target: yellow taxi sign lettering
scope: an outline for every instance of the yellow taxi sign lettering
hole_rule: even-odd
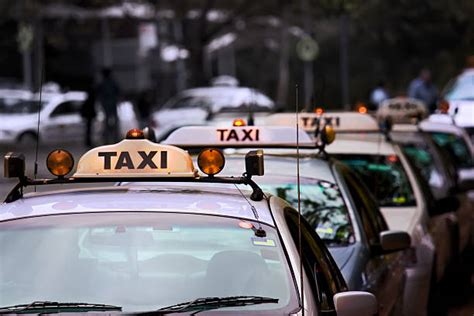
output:
[[[189,177],[193,177],[197,175],[190,155],[185,151],[179,148],[167,145],[157,144],[144,139],[135,139],[133,140],[124,140],[116,144],[97,147],[84,154],[79,161],[77,171],[73,176],[77,178],[84,177]]]

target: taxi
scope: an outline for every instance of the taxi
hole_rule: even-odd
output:
[[[218,176],[225,156],[217,149],[205,149],[198,157],[199,172],[188,152],[177,147],[152,142],[139,130],[131,130],[120,143],[93,148],[79,159],[75,173],[68,177],[75,165],[72,155],[60,149],[51,152],[47,159],[47,167],[55,177],[48,179],[31,179],[25,175],[25,161],[21,154],[9,153],[4,160],[5,176],[20,179],[0,208],[0,250],[2,254],[2,268],[0,272],[0,313],[121,312],[191,315],[320,315],[330,307],[332,315],[376,315],[377,299],[370,293],[349,291],[340,272],[324,244],[295,209],[277,196],[262,193],[254,178],[263,174],[263,154],[258,151],[249,151],[243,159],[246,167],[231,177]],[[82,184],[87,187],[42,193],[24,194],[24,188],[32,186],[48,186]],[[91,183],[125,182],[147,182],[143,185],[88,187]],[[301,270],[302,263],[311,265],[311,270]],[[308,256],[300,257],[302,246]],[[238,189],[234,185],[246,186]]]
[[[406,232],[389,230],[375,200],[356,175],[342,163],[318,153],[322,148],[306,133],[293,127],[249,126],[242,126],[242,120],[236,120],[239,126],[219,127],[184,127],[173,132],[164,142],[191,150],[201,149],[210,146],[225,149],[226,161],[223,173],[234,174],[243,168],[243,157],[249,149],[263,149],[265,153],[265,164],[266,174],[255,180],[265,192],[284,199],[296,208],[300,205],[302,216],[310,223],[310,228],[320,236],[335,259],[350,289],[368,291],[375,294],[379,303],[379,315],[401,315],[403,292],[405,278],[404,273],[405,258],[400,251],[410,247],[410,237]],[[320,143],[331,142],[334,136],[329,128],[321,127]],[[295,168],[299,162],[299,171]],[[304,256],[307,250],[303,246]]]
[[[331,124],[338,134],[338,138],[326,148],[327,152],[346,163],[362,177],[365,183],[376,197],[390,229],[394,229],[406,231],[410,234],[414,252],[410,264],[406,269],[407,278],[404,293],[404,315],[422,315],[426,313],[431,288],[442,278],[451,256],[452,234],[445,217],[453,215],[445,215],[450,209],[443,210],[438,207],[432,206],[432,202],[424,194],[423,186],[410,165],[406,156],[398,145],[388,141],[382,132],[376,119],[369,115],[353,112],[322,112],[316,113],[299,113],[299,124],[309,133],[313,134],[321,124]],[[267,124],[276,125],[292,125],[296,123],[294,114],[279,113],[268,117]],[[432,293],[438,292],[433,289]],[[417,112],[413,112],[417,117]]]

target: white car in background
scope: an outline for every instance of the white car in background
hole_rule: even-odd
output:
[[[254,89],[246,87],[226,86],[213,86],[209,87],[194,88],[182,91],[164,104],[162,108],[152,114],[152,123],[158,140],[164,139],[173,131],[181,126],[206,124],[219,116],[231,113],[233,117],[242,117],[242,115],[248,115],[249,112],[256,113],[256,116],[263,112],[267,113],[275,110],[275,104],[269,97]]]
[[[456,125],[457,125],[466,129],[471,138],[471,142],[474,142],[474,68],[469,68],[464,71],[457,77],[449,82],[443,91],[443,99],[448,102],[449,107],[448,112],[452,117]]]
[[[39,109],[40,125],[39,131],[41,143],[54,143],[68,141],[80,141],[84,139],[85,127],[85,122],[80,114],[82,105],[87,98],[87,93],[80,91],[72,91],[64,93],[56,92],[54,93],[48,92],[41,95],[41,103],[39,94],[19,94],[15,95],[11,94],[0,97],[0,120],[2,123],[0,127],[0,143],[31,143],[35,141],[37,136],[38,112]],[[118,111],[120,123],[120,134],[125,135],[126,131],[137,126],[137,120],[131,102],[123,102],[119,104]],[[104,115],[102,111],[98,109],[93,131],[93,135],[96,139],[102,135],[102,123],[104,119]]]

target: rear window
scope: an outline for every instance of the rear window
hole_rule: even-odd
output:
[[[433,139],[437,145],[445,149],[450,156],[458,167],[465,168],[471,168],[474,164],[473,158],[469,148],[463,138],[454,134],[446,133],[436,132],[431,134]]]
[[[300,188],[300,205],[303,216],[327,246],[339,246],[355,242],[354,231],[347,208],[345,204],[338,186],[334,183],[308,178],[302,178]],[[265,177],[259,184],[263,190],[271,193],[285,200],[289,203],[296,209],[298,208],[298,193],[295,178],[277,177]]]
[[[336,157],[345,163],[353,170],[357,172],[367,187],[371,190],[378,201],[379,205],[383,207],[404,206],[416,206],[416,200],[412,188],[405,171],[399,159],[396,155],[339,155]]]

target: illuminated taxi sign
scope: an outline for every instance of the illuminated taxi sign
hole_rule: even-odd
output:
[[[336,132],[375,132],[379,131],[379,126],[376,120],[369,115],[355,112],[326,112],[321,115],[313,113],[299,113],[299,126],[308,132],[314,132],[318,127],[320,128],[325,125],[331,125]],[[296,122],[295,114],[291,113],[279,113],[268,116],[265,122],[266,125],[295,126]]]
[[[77,170],[73,177],[77,178],[92,177],[100,178],[101,177],[193,177],[197,175],[196,170],[193,165],[192,159],[186,151],[176,147],[154,143],[143,139],[124,140],[116,144],[97,147],[89,151],[82,156],[78,163]]]
[[[187,146],[197,147],[213,145],[242,147],[255,145],[260,146],[292,146],[296,145],[296,131],[294,127],[270,126],[214,127],[200,126],[181,127],[169,135],[169,137],[162,143],[186,147]],[[301,129],[298,131],[299,143],[303,146],[313,146],[314,142],[307,133]]]
[[[423,118],[427,117],[428,113],[426,105],[421,101],[416,99],[404,97],[396,97],[398,98],[389,99],[382,102],[376,114],[376,116],[379,121],[383,121],[389,119],[394,123],[415,123],[422,120]]]

